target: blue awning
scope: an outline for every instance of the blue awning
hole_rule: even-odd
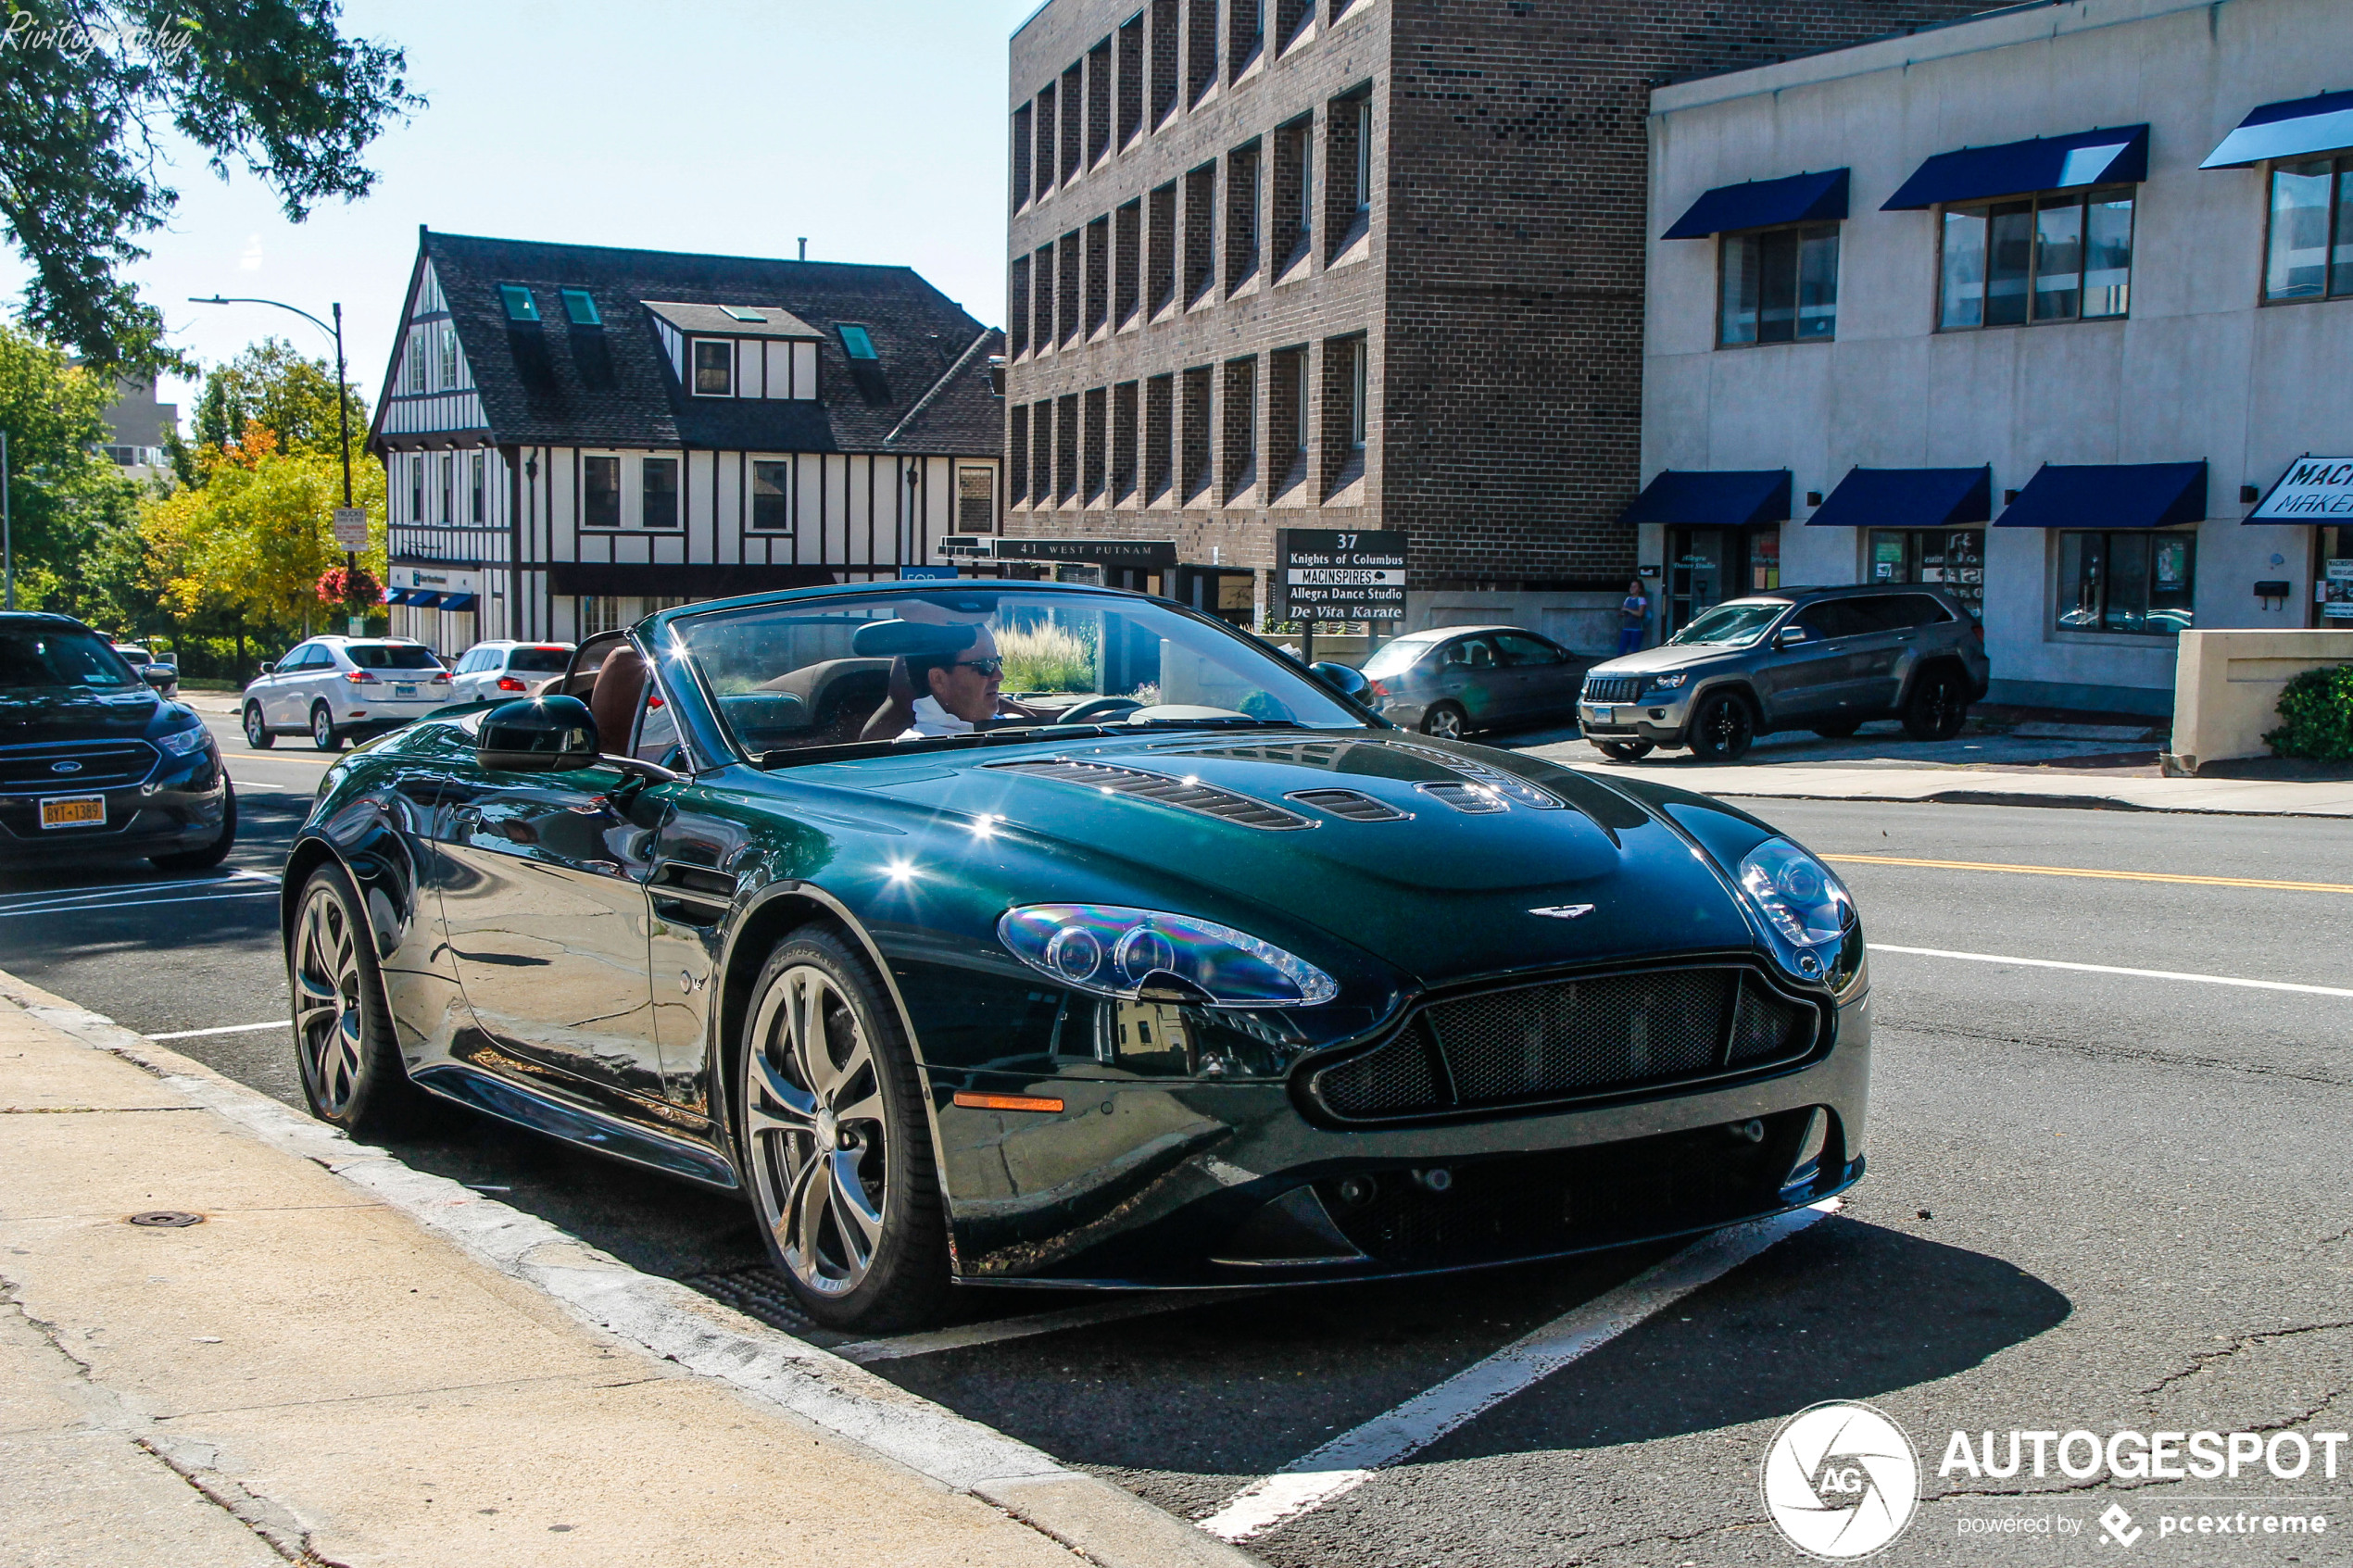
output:
[[[472,593],[454,593],[442,595],[438,608],[447,611],[470,611],[475,608],[479,596]]]
[[[1883,206],[1882,210],[1918,210],[1937,205],[2108,183],[2136,183],[2146,179],[2149,126],[2141,124],[1956,151],[1929,157]]]
[[[1976,468],[1852,469],[1808,521],[1808,526],[1872,527],[1912,529],[1941,529],[1984,522],[1991,517],[1991,470],[1989,466]]]
[[[1841,220],[1849,215],[1849,169],[1842,169],[1716,188],[1706,191],[1661,238],[1666,239],[1703,238],[1720,232],[1809,221]]]
[[[2208,463],[2200,462],[2170,464],[2044,466],[1994,523],[2001,527],[2148,529],[2203,521],[2208,511]]]
[[[438,608],[445,596],[435,591],[422,589],[409,589],[407,602],[413,608]]]
[[[2199,167],[2208,169],[2247,167],[2262,161],[2353,147],[2353,92],[2338,92],[2263,106],[2252,111]]]
[[[386,604],[397,606],[406,606],[412,602],[416,590],[393,586],[386,591]]]
[[[1754,526],[1787,521],[1791,510],[1792,481],[1790,470],[1664,470],[1655,477],[1619,519],[1621,524],[1657,523],[1731,527]]]

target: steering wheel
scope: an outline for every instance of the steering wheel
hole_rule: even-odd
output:
[[[1123,696],[1104,696],[1088,699],[1063,710],[1045,721],[1052,723],[1082,723],[1113,721],[1124,718],[1144,706],[1135,699]]]

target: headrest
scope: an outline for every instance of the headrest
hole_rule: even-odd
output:
[[[975,644],[979,628],[972,623],[930,623],[901,620],[870,622],[858,628],[852,638],[852,653],[862,657],[948,658]]]

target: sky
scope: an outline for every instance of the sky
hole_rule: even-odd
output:
[[[351,379],[373,406],[378,397],[422,223],[443,232],[788,258],[804,234],[812,259],[909,265],[987,325],[1003,316],[1008,39],[1038,0],[675,0],[655,6],[593,0],[347,0],[342,31],[405,48],[410,86],[431,103],[369,147],[366,159],[380,175],[371,194],[289,224],[264,183],[237,168],[224,185],[197,157],[182,157],[167,178],[182,196],[171,224],[143,241],[152,257],[131,271],[147,299],[163,308],[173,341],[209,367],[270,334],[327,358],[329,339],[297,317],[263,307],[196,307],[189,296],[259,296],[284,301],[325,320],[341,301]],[[194,386],[167,380],[157,395],[191,414]],[[0,270],[0,289],[16,295],[26,271],[13,253]]]

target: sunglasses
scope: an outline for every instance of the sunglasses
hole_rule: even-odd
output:
[[[983,659],[956,661],[956,668],[971,670],[985,679],[1001,678],[1003,671],[1002,658],[993,657]]]

